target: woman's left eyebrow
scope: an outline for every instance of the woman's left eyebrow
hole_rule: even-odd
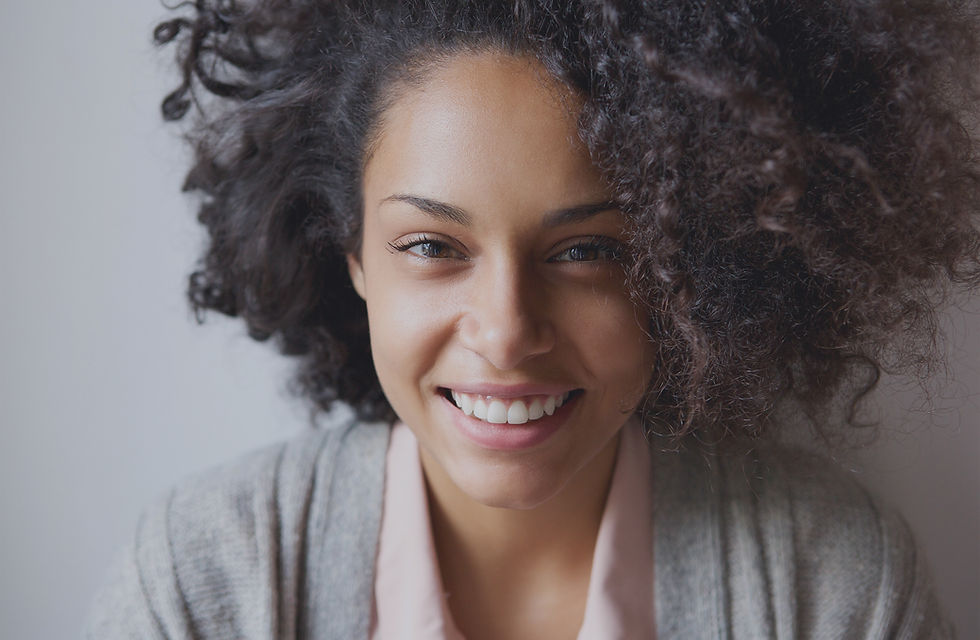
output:
[[[463,209],[451,204],[432,199],[419,196],[404,194],[395,194],[385,198],[380,202],[398,201],[410,204],[424,213],[439,219],[453,222],[465,226],[471,226],[471,215]],[[605,201],[562,208],[546,212],[543,219],[543,227],[555,227],[580,222],[592,217],[604,211],[618,209],[620,205],[611,201]]]
[[[580,222],[590,218],[604,211],[619,209],[619,205],[615,202],[607,201],[596,203],[579,205],[547,212],[544,217],[544,226],[549,227],[555,227]]]

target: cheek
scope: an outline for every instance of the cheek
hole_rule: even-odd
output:
[[[369,291],[367,303],[371,345],[374,362],[382,387],[397,411],[407,400],[406,395],[423,383],[426,372],[430,371],[450,338],[453,312],[448,303],[450,296],[435,296],[407,285],[403,280],[379,271],[375,277],[369,279]]]
[[[607,388],[609,400],[618,404],[631,405],[637,402],[649,383],[655,356],[654,346],[647,334],[644,321],[622,290],[616,288],[603,295],[595,295],[580,301],[576,308],[567,310],[563,317],[572,319],[564,331],[565,335],[573,336],[581,359],[591,375]]]

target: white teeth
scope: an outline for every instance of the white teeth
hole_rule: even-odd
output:
[[[477,398],[473,404],[473,416],[481,420],[486,420],[488,408],[486,402],[481,398]]]
[[[501,400],[492,400],[488,407],[486,418],[488,422],[496,424],[502,424],[507,423],[507,417],[508,411],[506,406]]]
[[[541,418],[544,414],[543,404],[540,398],[535,398],[532,402],[528,409],[528,416],[529,420],[535,420]]]
[[[545,401],[543,409],[545,413],[549,416],[553,415],[556,405],[556,401],[554,396],[548,396]]]
[[[529,402],[523,399],[502,399],[485,396],[472,395],[450,390],[450,396],[456,405],[465,415],[474,417],[495,424],[511,424],[518,425],[542,418],[546,415],[550,416],[568,400],[570,392],[549,396],[535,396]]]
[[[522,400],[518,400],[513,402],[507,411],[507,422],[510,424],[523,424],[529,421],[529,413],[525,404]]]

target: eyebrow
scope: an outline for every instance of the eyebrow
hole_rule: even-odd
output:
[[[394,194],[383,199],[380,204],[392,201],[404,202],[413,206],[424,213],[438,219],[451,222],[465,226],[471,226],[471,215],[463,209],[450,204],[429,198],[405,194]],[[583,221],[605,211],[620,208],[618,203],[611,201],[604,201],[557,209],[544,213],[544,227],[555,227]]]

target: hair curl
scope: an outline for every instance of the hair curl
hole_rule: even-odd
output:
[[[198,0],[154,30],[157,44],[177,41],[182,84],[163,101],[163,117],[177,121],[196,105],[196,126],[187,132],[197,155],[183,188],[202,194],[199,218],[211,237],[199,269],[190,276],[189,297],[198,316],[208,309],[243,318],[253,339],[275,338],[282,352],[299,358],[298,388],[320,410],[345,401],[365,420],[393,417],[371,363],[365,307],[350,285],[343,254],[359,249],[361,169],[379,117],[397,87],[412,83],[439,60],[462,50],[500,50],[538,58],[554,75],[584,96],[579,132],[628,217],[631,254],[629,292],[651,318],[650,334],[659,351],[656,377],[641,408],[648,419],[664,421],[675,435],[694,433],[713,440],[763,434],[780,399],[793,398],[813,417],[846,389],[853,404],[876,383],[881,367],[912,372],[935,359],[936,309],[953,284],[980,284],[980,169],[968,118],[977,98],[978,20],[975,2],[875,0],[861,2],[565,0],[461,2],[410,1]]]

